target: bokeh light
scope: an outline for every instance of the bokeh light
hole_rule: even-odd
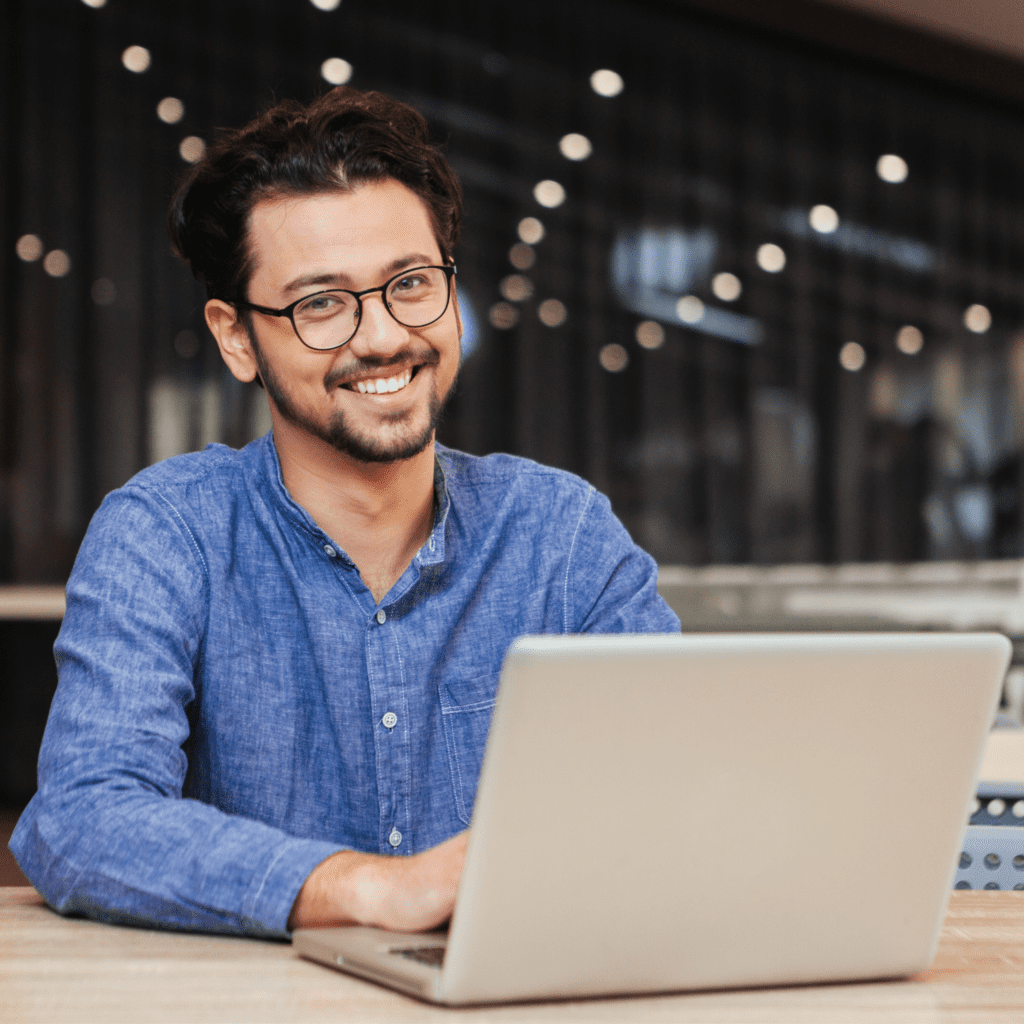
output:
[[[505,299],[511,302],[521,302],[530,298],[533,293],[533,285],[528,277],[518,274],[512,274],[503,278],[499,284],[499,291]]]
[[[71,261],[69,256],[64,250],[58,249],[54,249],[47,253],[43,260],[43,269],[50,277],[59,278],[66,276],[70,272],[71,266]]]
[[[341,0],[310,0],[312,5],[319,10],[327,12],[336,10],[341,5]]]
[[[45,249],[42,240],[36,234],[27,234],[20,237],[17,241],[15,247],[15,251],[20,260],[26,262],[34,262],[41,258]]]
[[[110,305],[116,300],[116,288],[113,282],[109,278],[101,277],[94,282],[91,288],[90,292],[94,303],[99,306],[105,306]]]
[[[174,339],[174,348],[176,353],[183,359],[192,359],[199,353],[200,347],[200,342],[195,332],[189,329],[185,329],[177,333]]]
[[[157,114],[161,121],[168,124],[174,124],[179,122],[184,116],[184,104],[180,99],[173,97],[166,97],[157,104]]]
[[[150,52],[146,48],[139,45],[133,45],[125,49],[122,54],[122,62],[125,68],[134,73],[143,73],[150,67],[151,61],[151,57]]]
[[[965,325],[971,332],[979,334],[987,332],[991,325],[992,320],[990,312],[986,306],[979,304],[973,304],[965,311],[963,319]]]
[[[613,97],[618,95],[624,90],[624,82],[621,76],[617,72],[607,69],[599,69],[590,76],[590,83],[594,92],[604,97]]]
[[[567,310],[564,304],[557,299],[551,298],[541,302],[538,308],[538,316],[542,324],[552,328],[560,326],[567,321]]]
[[[325,60],[321,66],[321,75],[329,84],[340,85],[347,83],[351,78],[354,70],[351,63],[339,57],[333,57]]]
[[[786,256],[784,250],[775,243],[765,243],[758,248],[756,256],[757,262],[761,269],[770,273],[780,273],[786,265]]]
[[[704,314],[704,303],[698,298],[692,295],[688,295],[679,299],[677,303],[677,313],[679,317],[684,323],[691,324],[696,324],[701,320]]]
[[[891,183],[902,183],[908,176],[909,170],[906,161],[900,156],[893,154],[886,154],[879,157],[876,166],[876,172],[882,180]]]
[[[559,143],[559,150],[565,158],[574,161],[581,161],[586,159],[592,154],[592,144],[586,136],[576,133],[571,133],[563,136]]]
[[[491,325],[500,330],[507,330],[515,326],[519,319],[519,308],[507,302],[498,302],[491,306],[489,313],[489,318]]]
[[[714,295],[722,301],[731,302],[739,298],[742,291],[742,284],[737,276],[727,271],[714,275],[711,286]]]
[[[866,353],[862,345],[854,341],[849,341],[842,346],[839,355],[839,361],[841,366],[846,370],[852,372],[856,372],[862,369],[866,360]]]
[[[636,328],[635,334],[638,344],[645,349],[652,350],[659,348],[664,343],[665,335],[663,327],[655,321],[646,320],[639,323]]]
[[[536,258],[535,251],[532,246],[524,242],[518,242],[513,245],[509,251],[509,260],[513,267],[521,271],[530,269],[534,265]]]
[[[538,182],[533,191],[534,197],[539,204],[547,208],[556,208],[564,202],[566,196],[564,188],[561,184],[553,180],[547,179]]]
[[[206,147],[205,142],[197,136],[188,136],[182,140],[179,146],[179,153],[182,159],[190,163],[196,163],[203,157]]]
[[[524,218],[519,222],[517,230],[519,236],[522,241],[532,246],[537,244],[545,237],[545,230],[544,226],[540,220],[532,216]]]
[[[923,335],[919,328],[911,325],[907,325],[900,328],[896,336],[896,347],[903,353],[907,355],[915,355],[921,351],[924,343]]]
[[[620,373],[627,367],[629,360],[628,352],[621,344],[611,343],[602,347],[599,353],[599,363],[607,371],[613,373]]]
[[[819,204],[812,208],[809,215],[810,226],[816,231],[823,234],[833,233],[839,226],[839,217],[837,211],[829,205]]]

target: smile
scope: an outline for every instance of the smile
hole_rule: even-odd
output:
[[[344,385],[347,389],[357,391],[362,394],[377,394],[394,393],[407,387],[414,375],[414,371],[410,369],[399,375],[386,378],[366,379],[350,382]]]

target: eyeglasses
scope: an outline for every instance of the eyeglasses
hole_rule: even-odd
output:
[[[326,290],[306,296],[281,309],[275,309],[243,301],[233,303],[236,307],[250,309],[267,315],[288,318],[301,342],[308,348],[318,351],[332,350],[346,345],[357,332],[362,316],[362,297],[380,291],[386,310],[399,324],[411,328],[425,327],[439,320],[447,310],[450,299],[451,281],[457,270],[454,265],[416,267],[404,270],[380,286],[357,292],[341,289]]]

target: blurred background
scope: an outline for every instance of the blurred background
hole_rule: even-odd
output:
[[[105,494],[154,461],[217,441],[239,447],[270,427],[263,393],[228,374],[202,321],[203,291],[170,253],[163,217],[176,180],[221,127],[240,125],[279,97],[310,98],[337,83],[384,90],[413,104],[428,118],[465,187],[465,228],[456,257],[466,330],[462,376],[439,439],[473,453],[508,451],[578,472],[607,494],[633,536],[663,564],[665,584],[703,596],[702,615],[736,616],[760,582],[809,582],[770,567],[812,563],[862,587],[949,583],[920,564],[978,569],[977,589],[1024,610],[1017,559],[1024,554],[1024,10],[993,0],[966,5],[946,0],[594,0],[587,3],[478,0],[4,0],[0,43],[0,585],[63,584],[90,518]],[[0,634],[0,802],[16,803],[34,788],[34,752],[53,686],[37,683],[60,615],[10,615]],[[910,576],[891,569],[849,575],[857,564],[916,565]],[[878,601],[863,601],[849,614],[879,618]],[[946,611],[914,622],[949,626]],[[969,616],[961,625],[1017,623]]]

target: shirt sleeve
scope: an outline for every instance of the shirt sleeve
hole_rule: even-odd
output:
[[[119,923],[287,938],[287,919],[300,887],[315,866],[342,847],[330,843],[294,837],[266,824],[232,815],[182,795],[188,768],[189,709],[195,705],[209,600],[208,578],[200,544],[172,505],[159,496],[131,486],[108,497],[91,524],[68,583],[66,615],[55,647],[59,681],[40,753],[38,791],[19,822],[9,846],[25,874],[55,911]],[[254,766],[253,785],[259,785],[258,766]]]
[[[566,633],[667,633],[681,631],[680,621],[657,591],[657,565],[650,555],[633,542],[626,529],[613,513],[609,499],[592,488],[573,535],[566,572],[564,606]]]

